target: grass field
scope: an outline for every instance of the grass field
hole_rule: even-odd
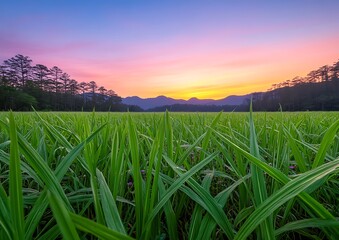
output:
[[[339,239],[339,113],[252,113],[191,113],[14,113],[2,112],[0,119],[0,239],[147,239]]]

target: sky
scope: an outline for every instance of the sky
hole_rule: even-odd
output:
[[[29,56],[35,64],[43,64],[49,67],[57,66],[79,82],[95,81],[99,85],[113,90],[122,97],[132,96],[153,97],[160,95],[177,98],[188,99],[192,97],[220,99],[230,95],[240,95],[258,91],[266,91],[274,83],[278,83],[297,76],[305,76],[308,72],[327,64],[331,64],[339,59],[339,22],[338,18],[339,2],[326,0],[320,1],[307,0],[303,1],[230,1],[168,0],[158,1],[142,0],[83,1],[58,0],[12,1],[0,0],[0,65],[5,60],[19,54]]]

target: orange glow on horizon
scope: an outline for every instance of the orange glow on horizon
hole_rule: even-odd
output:
[[[86,78],[86,71],[89,75],[88,80],[96,78],[90,74],[97,72],[98,83],[114,90],[123,97],[136,96],[147,98],[162,95],[174,98],[187,99],[192,97],[218,99],[233,95],[242,95],[254,92],[266,91],[272,84],[282,82],[297,76],[306,76],[308,72],[326,64],[331,64],[338,59],[339,53],[335,51],[339,37],[318,38],[308,42],[302,41],[283,42],[272,45],[262,45],[239,49],[230,47],[221,52],[211,50],[199,54],[195,53],[196,49],[183,50],[182,45],[188,43],[182,42],[163,50],[160,56],[149,53],[136,59],[127,59],[123,61],[108,62],[104,60],[82,65],[94,65],[92,69],[82,69],[80,63],[78,71],[82,79]],[[182,50],[180,54],[170,55],[177,48]],[[227,54],[233,58],[224,58]]]

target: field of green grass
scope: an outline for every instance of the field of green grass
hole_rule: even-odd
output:
[[[1,112],[0,117],[0,239],[172,239],[339,239],[339,112],[274,113],[213,113],[17,113]]]

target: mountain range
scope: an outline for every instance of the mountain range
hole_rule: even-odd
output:
[[[251,98],[252,94],[245,95],[233,95],[220,99],[215,100],[213,99],[206,99],[190,98],[189,100],[179,99],[170,98],[165,96],[160,96],[153,98],[141,98],[137,96],[133,96],[124,98],[122,98],[122,103],[129,105],[135,105],[140,107],[145,110],[146,110],[167,105],[181,104],[200,105],[216,105],[214,106],[231,105],[236,106],[241,105]]]

